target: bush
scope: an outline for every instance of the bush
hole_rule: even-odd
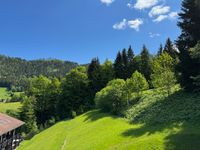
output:
[[[20,94],[14,94],[16,93],[12,94],[12,96],[10,100],[8,101],[11,102],[20,102],[23,98],[21,97],[24,97]]]
[[[141,91],[149,89],[149,86],[147,81],[143,75],[137,71],[135,71],[131,77],[130,79],[127,79],[124,90],[125,90],[125,94],[127,101],[128,104],[132,93],[136,93],[138,98]]]
[[[101,109],[105,111],[114,113],[115,114],[120,114],[122,110],[126,104],[126,102],[123,98],[123,91],[125,83],[126,82],[122,79],[117,79],[109,82],[106,87],[101,90],[100,92],[96,93],[95,100],[96,106]]]

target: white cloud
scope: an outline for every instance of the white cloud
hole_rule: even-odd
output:
[[[107,6],[113,3],[115,1],[113,0],[100,0],[102,3],[107,5]]]
[[[169,19],[176,19],[178,17],[178,13],[176,12],[171,12],[169,15]]]
[[[135,8],[134,7],[134,5],[130,3],[127,3],[127,7],[131,9]]]
[[[134,6],[135,9],[140,9],[140,10],[144,9],[149,8],[156,5],[156,3],[157,5],[160,0],[136,0],[136,2]]]
[[[168,15],[162,15],[158,16],[155,20],[154,18],[153,22],[160,22],[168,18]]]
[[[138,19],[128,21],[128,26],[131,28],[137,30],[135,31],[139,31],[140,26],[143,24],[143,20],[138,18]]]
[[[128,21],[125,19],[124,19],[120,22],[113,25],[113,29],[119,30],[123,30],[127,28],[128,27],[137,31],[139,31],[140,26],[143,24],[143,20],[139,18],[138,18],[134,20],[128,20]]]
[[[157,22],[158,23],[164,20],[168,19],[173,20],[177,18],[178,14],[177,12],[171,12],[167,15],[159,15],[155,20],[154,18],[153,22]]]
[[[149,16],[152,17],[165,14],[169,12],[170,11],[170,7],[168,6],[164,6],[161,5],[153,7],[149,13]]]
[[[149,36],[150,38],[159,37],[161,35],[159,33],[155,33],[149,32]]]
[[[124,20],[120,22],[113,25],[113,28],[117,30],[122,30],[126,28],[127,26],[127,20],[126,19],[122,19]]]

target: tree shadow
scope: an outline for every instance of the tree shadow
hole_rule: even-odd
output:
[[[149,135],[153,134],[157,132],[161,132],[167,129],[171,129],[178,128],[181,130],[175,133],[171,132],[165,139],[165,150],[200,150],[200,128],[198,128],[200,117],[200,98],[199,94],[186,93],[182,91],[179,91],[165,98],[150,105],[144,109],[132,118],[132,123],[143,124],[140,128],[136,128],[130,129],[122,133],[122,136],[137,137],[144,135]],[[174,130],[169,130],[172,131]]]
[[[143,135],[150,135],[155,133],[156,132],[162,132],[164,128],[165,130],[166,128],[166,125],[154,126],[150,126],[144,125],[139,128],[135,128],[127,130],[121,134],[124,136],[139,137]],[[172,125],[170,124],[167,128],[170,129],[175,128],[173,127],[177,126],[179,125],[174,125],[176,124]]]
[[[114,115],[111,116],[110,114],[102,112],[101,110],[92,110],[94,111],[90,111],[84,114],[85,120],[84,118],[84,122],[91,122],[96,121],[103,118],[108,117],[117,118],[117,116],[112,116]]]
[[[176,134],[171,134],[165,138],[165,149],[168,150],[200,150],[200,130],[199,126],[194,125],[192,126],[186,123],[182,125],[182,130]]]

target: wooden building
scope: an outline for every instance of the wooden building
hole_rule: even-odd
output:
[[[19,133],[18,132],[19,128],[25,123],[19,120],[4,114],[0,113],[0,150],[14,150],[19,144],[22,140],[22,139]]]

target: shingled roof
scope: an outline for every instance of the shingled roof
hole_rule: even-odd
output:
[[[25,123],[19,120],[4,114],[0,113],[0,135],[2,135],[19,127],[23,125]]]

